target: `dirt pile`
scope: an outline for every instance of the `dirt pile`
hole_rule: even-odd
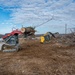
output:
[[[20,41],[21,41],[22,50],[18,51],[20,52],[8,53],[4,53],[0,52],[0,75],[75,75],[75,47],[74,45],[70,45],[69,47],[69,45],[65,46],[64,44],[57,42],[58,41],[54,39],[52,40],[50,41],[52,42],[45,44],[40,44],[40,40],[25,40],[21,39]]]

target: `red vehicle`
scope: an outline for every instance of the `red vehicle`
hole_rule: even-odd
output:
[[[2,37],[4,42],[0,43],[0,49],[5,52],[7,52],[16,51],[20,49],[20,47],[18,37],[19,34],[22,34],[26,37],[33,35],[34,35],[35,31],[33,28],[29,27],[25,28],[22,28],[21,31],[17,29],[14,30],[10,33],[6,34]],[[9,46],[9,51],[8,49]],[[23,30],[22,31],[22,29],[23,29]],[[10,49],[10,47],[11,47],[11,48]]]
[[[10,33],[7,34],[2,37],[3,39],[2,43],[1,41],[0,44],[0,50],[2,50],[4,52],[9,52],[18,51],[20,48],[18,37],[19,34],[22,34],[22,32],[16,29],[17,30],[14,30]]]
[[[13,31],[10,33],[6,34],[1,38],[5,39],[9,37],[10,36],[21,34],[23,33],[17,29]]]

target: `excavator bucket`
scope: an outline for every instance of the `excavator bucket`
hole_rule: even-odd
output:
[[[51,39],[51,37],[54,37],[55,38],[54,34],[50,32],[48,32],[42,36],[41,36],[40,40],[41,38],[40,42],[43,43],[49,43]]]
[[[44,43],[45,39],[44,36],[41,36],[40,40],[41,38],[40,42],[43,43]]]

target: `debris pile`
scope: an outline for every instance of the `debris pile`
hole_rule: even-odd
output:
[[[74,45],[75,43],[75,35],[73,34],[60,34],[56,37],[55,41],[58,43],[61,43],[67,45]]]

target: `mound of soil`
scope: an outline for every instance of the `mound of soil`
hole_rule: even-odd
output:
[[[0,52],[0,75],[75,75],[75,47],[74,45],[70,46],[72,45],[69,46],[62,44],[54,42],[52,42],[45,44],[41,44],[39,40],[20,40],[21,44],[22,50],[18,51],[20,52],[6,53]]]

